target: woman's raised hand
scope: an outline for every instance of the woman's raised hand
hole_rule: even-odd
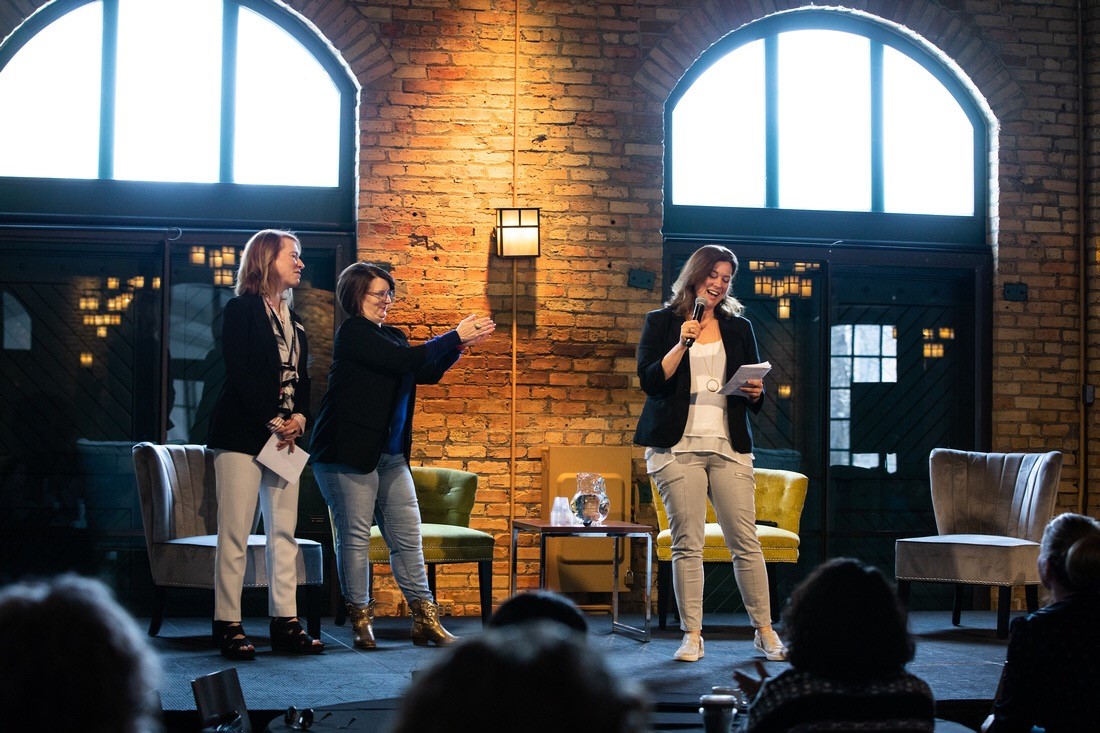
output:
[[[495,329],[496,325],[490,316],[479,316],[474,313],[461,320],[455,330],[458,332],[463,345],[468,345],[482,341],[490,335]]]

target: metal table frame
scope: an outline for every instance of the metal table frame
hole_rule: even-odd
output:
[[[545,587],[546,543],[549,537],[585,537],[612,538],[614,542],[612,601],[612,633],[619,633],[643,642],[650,642],[652,574],[653,528],[647,525],[618,521],[607,521],[600,525],[555,525],[546,520],[518,519],[513,521],[511,547],[510,595],[515,595],[517,576],[517,555],[518,537],[521,532],[538,534],[540,539],[539,562],[539,588]],[[646,538],[644,629],[621,623],[618,619],[620,547],[623,538]]]

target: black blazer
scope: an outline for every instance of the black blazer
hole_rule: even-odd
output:
[[[651,447],[672,448],[683,436],[689,411],[691,378],[689,355],[685,355],[672,377],[666,381],[661,364],[662,359],[680,338],[680,328],[686,319],[667,307],[647,313],[637,353],[637,369],[642,389],[648,395],[634,436],[634,444]],[[718,321],[726,356],[726,370],[723,385],[741,365],[760,362],[752,325],[743,317],[719,317]],[[747,397],[727,396],[726,410],[731,446],[740,453],[752,453],[752,437],[748,419],[748,410],[758,414],[763,404],[762,397],[751,404]]]
[[[312,434],[311,461],[346,465],[363,472],[374,471],[389,440],[391,422],[397,407],[397,398],[403,377],[412,372],[415,378],[409,398],[401,442],[406,462],[411,454],[412,418],[415,402],[415,384],[436,384],[459,357],[458,346],[462,343],[456,330],[411,348],[404,334],[398,328],[376,324],[363,316],[351,316],[342,323],[335,336],[328,384]]]
[[[261,296],[248,294],[235,297],[224,306],[221,344],[226,376],[213,410],[208,441],[208,447],[258,455],[271,434],[266,424],[279,413],[278,399],[282,372],[279,351],[270,316]],[[298,377],[294,399],[294,412],[300,413],[310,420],[310,379],[308,373],[308,343],[301,319],[291,310],[290,317],[299,342]]]

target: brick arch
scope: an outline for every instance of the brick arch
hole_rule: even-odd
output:
[[[369,18],[366,13],[370,4],[361,0],[346,0],[342,3],[328,2],[318,11],[317,4],[311,0],[291,0],[284,3],[312,25],[339,53],[361,85],[393,73],[397,67],[389,51],[375,30],[375,21]],[[313,18],[309,13],[311,8],[318,16]]]
[[[676,84],[708,48],[730,33],[750,23],[778,12],[801,9],[831,9],[855,13],[894,25],[946,62],[966,75],[966,81],[980,93],[997,119],[1014,118],[1025,105],[1024,94],[994,49],[973,33],[956,15],[937,3],[926,0],[900,3],[890,0],[868,0],[858,9],[802,3],[790,3],[773,0],[762,0],[755,3],[703,3],[682,17],[644,59],[634,78],[635,83],[662,103],[669,98]]]

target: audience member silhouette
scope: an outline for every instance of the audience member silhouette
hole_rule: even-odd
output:
[[[737,730],[757,733],[792,730],[844,730],[909,732],[934,730],[934,701],[929,685],[904,669],[916,650],[906,626],[906,617],[891,586],[878,569],[851,558],[838,558],[819,566],[796,588],[783,615],[787,636],[791,668],[770,679],[761,663],[755,663],[762,680],[735,670],[734,678],[752,701]]]
[[[1051,603],[1028,616],[1015,619],[1012,624],[1006,659],[992,713],[981,728],[989,733],[1026,732],[1038,727],[1049,733],[1094,730],[1100,720],[1100,590],[1100,521],[1079,514],[1065,513],[1053,518],[1044,530],[1038,563],[1040,579],[1051,595]]]
[[[555,621],[535,621],[488,629],[484,633],[464,638],[449,648],[441,659],[418,676],[400,703],[390,733],[440,733],[465,730],[503,731],[521,730],[527,733],[641,733],[648,730],[645,700],[634,683],[616,677],[596,650],[592,649],[578,633]]]
[[[550,621],[559,623],[582,634],[586,634],[588,629],[587,619],[579,607],[566,596],[547,590],[531,590],[518,593],[504,601],[489,620],[489,626],[494,628],[539,621]]]
[[[161,730],[158,690],[159,663],[133,619],[118,605],[102,582],[69,574],[51,580],[23,582],[0,589],[0,708],[3,712],[3,730],[80,731],[84,733],[150,733]]]

